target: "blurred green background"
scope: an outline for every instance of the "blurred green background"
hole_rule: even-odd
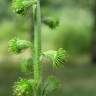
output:
[[[60,23],[57,28],[53,30],[46,26],[42,24],[42,50],[55,49],[59,49],[57,48],[62,47],[67,50],[68,53],[70,57],[65,67],[59,70],[52,69],[50,65],[46,64],[43,64],[43,70],[44,74],[43,75],[45,79],[49,74],[54,75],[58,78],[60,78],[61,82],[62,88],[52,94],[49,95],[52,96],[96,96],[96,67],[91,60],[92,58],[92,38],[94,22],[93,7],[96,3],[95,4],[95,0],[41,0],[41,7],[42,17],[47,16],[49,16],[60,19]],[[30,16],[22,17],[15,14],[12,9],[11,4],[12,0],[0,0],[0,96],[12,96],[12,86],[14,82],[15,81],[20,77],[30,77],[34,75],[32,74],[25,74],[20,71],[20,63],[22,58],[27,58],[31,55],[30,54],[29,50],[27,50],[23,53],[19,55],[13,55],[8,52],[8,42],[11,38],[15,37],[19,37],[19,38],[28,40],[32,39],[32,33],[30,33],[31,27],[30,25],[32,24]]]

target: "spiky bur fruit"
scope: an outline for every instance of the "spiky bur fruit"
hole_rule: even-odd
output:
[[[60,81],[55,78],[56,77],[51,76],[50,77],[49,76],[47,80],[44,84],[43,91],[42,92],[42,96],[47,96],[48,94],[49,93],[50,93],[58,89],[59,87],[60,89]]]
[[[37,1],[38,0],[13,0],[12,5],[12,7],[16,13],[21,15],[25,15],[28,10],[31,6],[36,5]]]
[[[17,53],[21,53],[22,51],[23,50],[28,48],[32,46],[31,42],[30,41],[22,40],[18,38],[14,38],[9,41],[9,45],[8,48],[9,46],[9,51],[10,51],[16,54]]]
[[[46,25],[50,27],[52,29],[56,28],[59,24],[59,20],[56,18],[48,17],[44,17],[46,18],[43,18],[42,22]]]
[[[13,93],[14,91],[13,95],[16,96],[32,96],[34,88],[35,84],[34,86],[35,82],[36,81],[32,80],[21,79],[16,82],[15,83],[13,87]]]
[[[67,60],[67,56],[68,58],[66,51],[61,48],[56,51],[52,50],[50,50],[48,51],[43,53],[43,56],[45,56],[51,59],[53,63],[53,67],[59,68],[60,67],[64,66],[64,64]]]
[[[21,68],[22,72],[32,72],[33,70],[33,62],[32,58],[28,58],[30,59],[24,59],[21,64]]]

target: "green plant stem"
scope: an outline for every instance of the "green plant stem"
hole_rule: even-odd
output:
[[[36,14],[36,20],[35,27],[34,40],[34,78],[38,85],[38,88],[36,89],[35,96],[41,96],[41,83],[42,79],[41,74],[41,66],[40,62],[41,48],[41,17],[40,8],[40,4],[39,0],[37,1]]]

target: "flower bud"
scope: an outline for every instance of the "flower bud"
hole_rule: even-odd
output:
[[[53,64],[53,66],[58,68],[59,67],[63,65],[66,61],[67,57],[66,51],[61,48],[56,51],[50,50],[46,52],[44,52],[44,55],[48,57],[52,60]]]
[[[29,8],[32,6],[36,5],[37,1],[38,0],[13,0],[12,6],[14,10],[17,14],[25,15]]]
[[[17,39],[19,38],[15,38],[9,41],[9,51],[13,52],[14,53],[21,53],[22,51],[23,50],[28,48],[31,47],[31,42],[29,41],[23,40]]]
[[[33,92],[34,82],[34,80],[32,80],[20,79],[19,81],[15,82],[14,86],[13,87],[13,93],[14,91],[13,95],[18,96],[32,96]]]
[[[47,18],[43,18],[43,20],[42,20],[44,24],[48,26],[52,29],[56,28],[59,24],[59,20],[57,18],[53,18],[49,17]]]

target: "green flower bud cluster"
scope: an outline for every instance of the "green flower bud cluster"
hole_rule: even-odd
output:
[[[46,52],[43,53],[43,55],[49,57],[53,62],[53,66],[58,68],[59,67],[63,65],[65,64],[63,63],[65,63],[67,58],[67,54],[66,51],[61,48],[56,51],[50,50]]]
[[[13,87],[13,91],[14,91],[13,95],[16,96],[32,96],[33,92],[33,90],[32,92],[35,82],[34,84],[34,80],[32,80],[20,79],[19,81],[15,82],[14,86]]]
[[[36,5],[37,1],[38,0],[13,0],[12,5],[12,6],[14,10],[17,14],[25,15],[28,10],[31,6]]]
[[[46,17],[48,18],[45,18],[42,20],[44,24],[48,26],[52,29],[56,28],[59,24],[59,20],[56,18]]]
[[[22,51],[23,50],[27,48],[31,47],[31,42],[24,40],[20,40],[19,38],[15,38],[9,41],[9,51],[10,51],[14,53],[21,53]]]

